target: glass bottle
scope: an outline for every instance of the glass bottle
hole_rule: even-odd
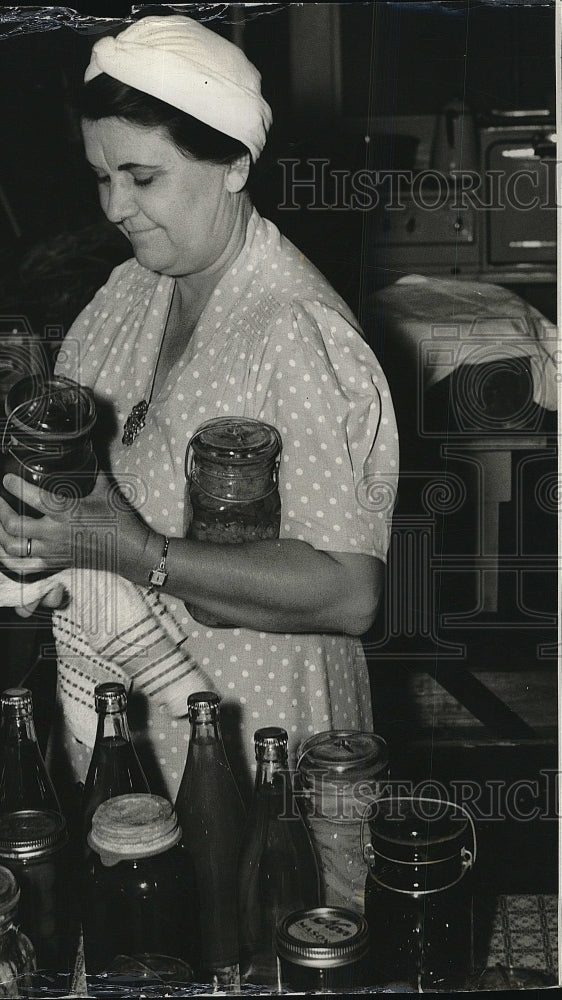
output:
[[[182,846],[190,855],[196,875],[200,905],[201,959],[200,978],[222,989],[238,990],[240,983],[237,914],[237,871],[239,851],[245,823],[245,808],[226,755],[222,739],[219,714],[220,697],[211,691],[191,694],[187,702],[191,733],[186,763],[175,805],[182,832]]]
[[[32,692],[24,688],[8,688],[0,696],[0,813],[14,812],[24,810],[35,810],[61,812],[59,802],[45,765],[37,739],[34,722]]]
[[[6,868],[0,866],[0,996],[15,997],[21,996],[23,991],[28,991],[32,984],[32,976],[36,965],[34,948],[28,937],[17,926],[17,913],[20,891],[14,875]]]
[[[148,783],[136,753],[131,737],[126,714],[127,697],[124,685],[114,682],[97,684],[94,694],[96,711],[98,715],[96,738],[84,787],[82,812],[84,843],[90,831],[92,817],[98,806],[104,801],[119,795],[135,792],[150,792]]]
[[[319,873],[316,856],[305,824],[294,799],[287,754],[288,735],[284,729],[273,727],[258,730],[254,735],[256,758],[258,764],[254,793],[240,855],[239,874],[239,910],[241,971],[244,981],[261,986],[277,986],[276,929],[280,919],[294,911],[321,905]]]

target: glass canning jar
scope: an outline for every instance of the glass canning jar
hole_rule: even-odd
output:
[[[59,980],[63,986],[73,967],[78,936],[74,892],[75,881],[72,856],[69,849],[69,840],[64,817],[53,811],[30,809],[0,815],[0,864],[14,873],[20,889],[19,920],[21,928],[34,944],[38,970]]]
[[[369,934],[367,922],[363,916],[342,907],[325,906],[304,910],[290,914],[279,922],[276,933],[276,945],[278,960],[278,992],[300,993],[321,992],[336,992],[344,995],[349,991],[368,986],[368,969],[365,962],[369,946]]]
[[[365,894],[365,913],[370,929],[373,985],[384,986],[390,983],[408,983],[414,990],[447,991],[465,988],[473,969],[473,931],[472,870],[476,857],[476,835],[473,820],[466,808],[443,799],[397,795],[381,798],[367,809],[362,830],[362,843],[366,825],[370,830],[370,842],[364,844],[364,854],[369,866]]]
[[[33,946],[29,939],[18,927],[17,914],[20,891],[14,875],[6,867],[0,867],[0,997],[19,997],[32,986],[32,975],[35,969],[35,954]]]
[[[280,435],[276,428],[259,420],[245,417],[228,416],[216,418],[201,425],[190,440],[186,454],[186,474],[192,517],[188,533],[189,538],[221,544],[232,544],[270,539],[279,537],[281,504],[278,487],[278,471],[282,444]],[[202,624],[221,625],[220,619],[188,604],[189,612]]]
[[[198,954],[197,925],[198,905],[191,866],[179,846],[181,832],[174,809],[167,799],[148,793],[130,793],[112,798],[99,805],[93,816],[88,842],[93,852],[84,880],[83,925],[85,965],[88,976],[102,973],[132,979],[146,979],[148,972],[156,979],[191,981],[193,968]]]
[[[383,738],[373,733],[354,730],[332,730],[314,734],[301,744],[297,762],[296,779],[298,798],[319,858],[325,902],[330,905],[349,907],[359,913],[364,912],[364,895],[367,866],[361,850],[361,820],[366,807],[382,794],[389,777],[389,758],[387,745]]]

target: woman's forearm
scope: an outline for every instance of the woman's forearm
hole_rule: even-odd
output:
[[[166,568],[169,575],[163,590],[195,608],[199,608],[230,625],[275,632],[344,632],[354,635],[361,635],[371,624],[382,589],[383,565],[377,558],[359,554],[322,552],[302,541],[286,539],[231,545],[222,545],[172,537],[169,546]],[[142,554],[127,547],[120,553],[119,572],[136,583],[146,587],[150,570],[159,564],[164,537],[151,531]]]

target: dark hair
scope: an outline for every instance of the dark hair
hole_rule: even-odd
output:
[[[77,109],[81,118],[92,121],[108,117],[116,117],[141,126],[164,128],[180,152],[190,155],[197,159],[220,164],[232,163],[241,156],[250,152],[242,142],[223,133],[161,100],[129,86],[102,72],[84,86],[77,98]]]

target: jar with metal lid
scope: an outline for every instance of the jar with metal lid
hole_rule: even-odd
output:
[[[186,455],[186,472],[192,516],[188,537],[198,540],[224,544],[242,543],[275,538],[279,536],[281,505],[278,487],[278,470],[282,444],[280,435],[276,428],[259,420],[245,417],[228,416],[216,418],[201,425],[190,440]],[[211,625],[222,624],[215,617],[188,605],[188,609],[199,622]]]
[[[12,386],[5,400],[6,418],[1,449],[4,454],[3,473],[13,472],[34,485],[72,498],[85,496],[93,489],[97,473],[97,462],[91,440],[91,433],[97,417],[92,390],[62,376],[45,377],[40,375],[32,375],[21,379]],[[6,499],[18,512],[31,516],[38,516],[36,511],[17,502],[13,495],[6,493]]]
[[[381,795],[389,778],[389,761],[387,745],[383,738],[373,733],[354,730],[333,730],[315,734],[302,743],[297,762],[297,775],[299,799],[319,857],[326,904],[347,906],[361,914],[364,909],[364,894],[367,866],[362,853],[360,838],[362,816],[367,806]]]
[[[181,834],[175,811],[167,799],[148,793],[130,793],[112,798],[99,805],[93,816],[88,842],[94,852],[85,879],[83,906],[83,926],[85,965],[88,976],[103,973],[135,980],[152,976],[157,980],[175,969],[177,978],[189,983],[199,949],[197,934],[198,905],[192,869],[189,860],[179,846]]]
[[[472,870],[476,857],[476,835],[473,820],[466,808],[444,799],[397,795],[381,798],[366,811],[362,833],[363,850],[369,865],[365,897],[365,914],[370,928],[373,982],[380,986],[394,982],[408,982],[414,989],[444,991],[464,988],[472,972],[473,956]],[[365,842],[369,830],[371,841]]]
[[[20,895],[20,889],[12,872],[0,865],[0,997],[18,997],[32,986],[32,975],[35,969],[35,954],[33,946],[29,939],[18,927],[17,912]]]
[[[351,990],[369,986],[368,968],[365,961],[369,950],[369,935],[368,926],[364,916],[342,907],[326,906],[293,912],[279,922],[276,932],[276,945],[278,964],[279,992],[336,992],[344,994]]]
[[[57,978],[64,988],[64,978],[71,974],[78,935],[78,928],[75,922],[76,911],[71,890],[76,881],[72,867],[72,858],[69,851],[66,823],[60,813],[30,809],[0,815],[0,864],[14,873],[20,889],[19,922],[22,930],[32,941],[35,949],[38,969]]]

